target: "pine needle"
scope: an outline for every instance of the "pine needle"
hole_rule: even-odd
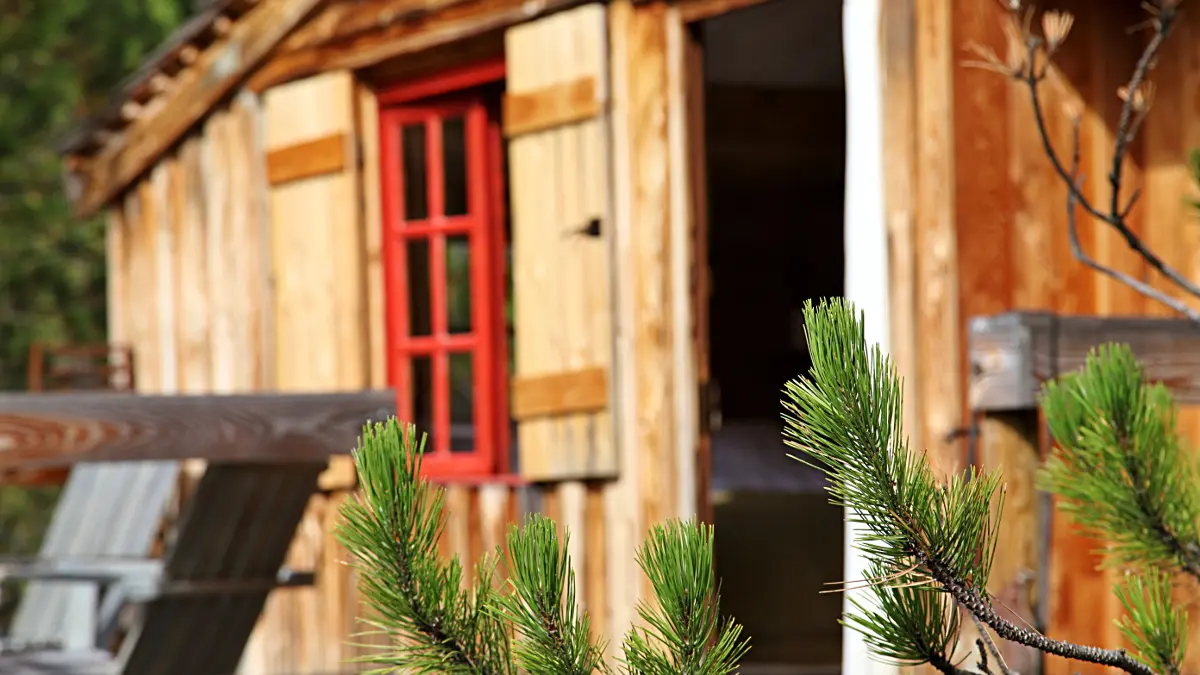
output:
[[[359,588],[374,617],[365,622],[391,637],[394,644],[358,659],[379,667],[371,672],[390,673],[399,668],[414,674],[446,673],[452,675],[508,675],[514,673],[509,653],[509,629],[487,610],[497,597],[493,585],[494,558],[486,558],[476,567],[476,583],[470,592],[463,590],[463,566],[457,558],[442,561],[436,547],[444,526],[444,493],[419,478],[425,436],[418,441],[415,425],[402,426],[394,419],[366,428],[354,453],[362,495],[344,502],[336,537],[355,557],[360,580]]]

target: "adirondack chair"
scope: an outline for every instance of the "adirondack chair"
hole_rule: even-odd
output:
[[[89,588],[88,594],[52,605],[53,613],[42,614],[33,595],[25,597],[17,617],[25,622],[12,637],[32,641],[57,640],[61,646],[60,666],[45,650],[0,656],[0,672],[87,675],[228,675],[236,671],[242,652],[271,589],[312,583],[312,574],[282,570],[286,554],[310,496],[315,491],[324,463],[210,465],[185,506],[176,536],[162,560],[145,560],[153,530],[138,518],[156,520],[144,512],[158,495],[158,485],[149,475],[158,473],[168,492],[177,467],[157,462],[148,470],[142,500],[127,488],[116,490],[116,480],[108,482],[105,499],[95,498],[104,518],[90,521],[92,527],[105,530],[95,540],[124,537],[127,544],[143,532],[141,559],[122,551],[123,558],[90,554],[77,545],[65,555],[56,550],[36,561],[9,569],[11,575],[40,579],[48,590]],[[116,654],[96,662],[95,651],[108,646],[121,629],[122,615],[133,614]],[[122,502],[126,508],[104,508],[108,502]],[[165,496],[157,503],[160,515],[167,502]],[[99,546],[103,555],[117,547]],[[129,517],[129,522],[113,521],[112,517]],[[66,517],[60,508],[54,523]]]
[[[65,651],[75,651],[96,647],[95,610],[100,589],[97,582],[80,573],[71,581],[66,570],[58,569],[72,561],[79,567],[79,561],[93,560],[98,565],[144,559],[148,555],[175,487],[180,465],[176,462],[80,464],[71,474],[63,490],[35,564],[22,566],[30,581],[14,618],[8,641],[17,645],[53,645]],[[10,570],[8,576],[16,576],[16,570]]]

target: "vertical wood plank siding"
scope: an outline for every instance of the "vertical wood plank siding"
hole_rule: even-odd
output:
[[[1162,315],[1168,312],[1114,281],[1090,271],[1073,259],[1068,238],[1064,187],[1047,160],[1037,134],[1027,90],[996,74],[963,65],[974,57],[967,47],[975,42],[1005,54],[1000,2],[952,2],[953,114],[953,208],[957,258],[959,331],[969,317],[1013,310],[1045,310],[1063,314]],[[1125,200],[1136,187],[1143,193],[1131,217],[1133,228],[1152,248],[1192,279],[1200,278],[1198,221],[1183,199],[1196,195],[1183,163],[1186,153],[1200,144],[1200,14],[1185,13],[1150,79],[1157,85],[1154,106],[1125,164]],[[1086,193],[1106,204],[1108,167],[1120,105],[1116,91],[1129,77],[1149,32],[1126,32],[1147,17],[1134,3],[1095,4],[1078,0],[1064,0],[1053,4],[1074,14],[1077,20],[1044,91],[1049,132],[1058,152],[1069,159],[1071,126],[1064,110],[1075,108],[1083,113],[1080,137]],[[1113,622],[1122,612],[1111,591],[1116,574],[1096,570],[1098,542],[1080,537],[1069,520],[1054,514],[1047,569],[1029,569],[1033,586],[1028,591],[1036,602],[1038,585],[1048,584],[1047,633],[1058,638],[1113,647],[1123,644]],[[1112,230],[1080,214],[1080,243],[1100,262],[1166,288]],[[917,400],[925,430],[923,441],[931,450],[951,430],[948,420],[938,425],[930,411],[948,405],[965,406],[961,398],[933,398],[923,393]],[[922,358],[915,371],[922,380],[936,378],[938,369],[968,375],[963,351],[949,350],[940,338],[935,352],[943,355],[936,363]],[[1037,508],[1028,500],[1010,501],[1005,516],[1009,532],[1039,527]],[[1046,661],[1049,674],[1100,673],[1104,670],[1055,658]],[[1003,468],[1010,490],[1030,488],[1031,464]],[[1200,441],[1200,411],[1192,407],[1182,410],[1179,427],[1195,441]],[[933,118],[918,110],[918,146],[933,142],[924,132]],[[915,331],[922,336],[942,333],[920,312]],[[936,220],[918,208],[917,230]],[[955,462],[966,456],[964,442],[950,450]],[[1196,600],[1194,588],[1180,589],[1188,602]],[[1200,654],[1192,653],[1187,667],[1200,666]],[[917,241],[918,255],[929,254],[927,245]],[[931,3],[917,0],[918,13]],[[1017,574],[1000,581],[1017,584]],[[1002,541],[997,560],[1007,555]]]

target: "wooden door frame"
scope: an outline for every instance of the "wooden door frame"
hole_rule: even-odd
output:
[[[666,14],[666,49],[668,64],[668,113],[667,132],[672,171],[686,172],[682,180],[672,180],[670,186],[670,285],[677,301],[672,302],[673,370],[675,380],[673,405],[677,421],[677,440],[679,513],[694,513],[702,522],[713,523],[712,506],[709,494],[711,467],[711,437],[705,430],[702,389],[709,379],[708,346],[707,199],[704,136],[704,113],[703,50],[695,34],[693,25],[677,7],[672,7]]]
[[[883,63],[882,44],[903,37],[889,34],[905,27],[883,23],[882,0],[843,0],[843,42],[847,99],[845,251],[844,295],[867,315],[867,338],[887,351],[891,345],[890,245],[887,224],[888,195],[883,177],[885,142],[883,131],[885,84],[894,67]],[[689,110],[687,93],[696,89],[688,80],[700,77],[703,92],[702,72],[697,75],[689,24],[764,2],[766,0],[682,0],[667,11],[667,48],[670,77],[674,77],[669,94],[668,133],[673,164],[689,172],[684,180],[672,180],[672,265],[671,276],[678,307],[691,316],[674,317],[675,333],[689,340],[694,330],[707,329],[707,312],[701,307],[709,288],[704,268],[696,263],[707,256],[704,176],[703,151],[695,152],[694,128],[703,124],[702,110]],[[707,374],[707,340],[690,340],[691,345],[676,345],[676,404],[682,493],[694,496],[690,511],[711,522],[712,505],[707,493],[711,458],[709,446],[699,428],[699,379]],[[843,628],[842,672],[869,675],[894,675],[899,669],[872,659],[860,634],[849,628]],[[845,579],[862,579],[866,560],[851,544],[857,531],[847,524],[843,553]],[[694,285],[691,276],[694,271],[702,272]],[[913,0],[899,0],[907,6]]]

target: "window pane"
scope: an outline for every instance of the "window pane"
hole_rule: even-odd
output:
[[[432,334],[431,315],[430,271],[430,249],[428,238],[415,238],[406,240],[406,266],[408,289],[409,317],[409,336],[427,336]]]
[[[428,217],[428,204],[426,146],[426,128],[424,124],[403,125],[401,133],[404,204],[404,221],[422,220]]]
[[[446,260],[447,305],[449,332],[454,333],[465,333],[471,331],[470,249],[468,235],[453,235],[447,237],[445,250]]]
[[[433,416],[433,376],[432,359],[428,356],[414,356],[410,358],[411,370],[411,389],[409,393],[413,418],[412,423],[416,425],[418,433],[417,440],[423,432],[428,435],[425,448],[428,453],[434,449],[433,440],[434,429]]]
[[[446,118],[442,123],[443,137],[443,164],[445,195],[445,215],[451,216],[468,214],[465,126],[463,117]]]
[[[452,452],[467,452],[475,449],[474,436],[474,390],[472,356],[470,352],[449,354],[450,385],[450,413],[452,430],[450,448]]]

